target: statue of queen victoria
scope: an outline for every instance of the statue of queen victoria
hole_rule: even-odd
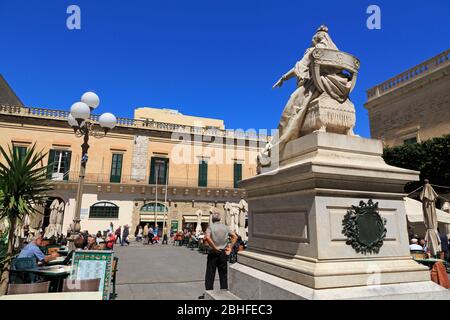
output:
[[[349,94],[354,88],[360,63],[357,58],[347,53],[340,51],[329,36],[327,26],[322,25],[313,37],[311,47],[307,49],[302,59],[296,63],[294,67],[282,76],[273,87],[281,87],[284,81],[295,77],[297,81],[297,88],[291,95],[282,113],[278,128],[278,135],[273,137],[271,141],[258,156],[258,174],[262,167],[272,166],[272,152],[277,152],[282,157],[286,144],[291,141],[314,131],[323,131],[344,134],[353,135],[353,128],[355,124],[355,111],[353,103],[349,99]]]

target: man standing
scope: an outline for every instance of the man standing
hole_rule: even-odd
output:
[[[122,231],[121,230],[121,226],[119,226],[115,231],[116,240],[116,244],[118,239],[122,246],[123,244],[121,236]]]
[[[146,239],[147,241],[148,234],[149,224],[147,224],[149,223],[145,224],[143,231],[143,244],[145,244]]]
[[[153,244],[154,231],[152,227],[151,226],[148,230],[148,241],[147,245],[148,244],[151,242],[152,246]]]
[[[122,239],[121,246],[125,245],[123,244],[126,243],[127,243],[128,246],[129,244],[128,238],[129,234],[129,227],[130,226],[126,225],[125,224],[122,236]]]
[[[205,286],[206,290],[213,290],[213,287],[216,270],[217,268],[218,270],[220,281],[220,289],[228,289],[227,268],[227,259],[230,252],[237,239],[237,235],[224,224],[220,223],[220,214],[216,212],[217,213],[212,213],[212,225],[207,228],[204,239],[209,245],[211,249],[207,257],[207,262],[205,280]],[[229,237],[231,237],[231,243],[229,243]]]
[[[436,230],[438,231],[441,242],[441,246],[440,259],[442,260],[446,260],[448,259],[448,255],[449,243],[447,235],[444,233],[440,232],[439,228]]]
[[[167,227],[164,227],[163,230],[163,239],[162,244],[166,244],[167,246],[168,242],[168,232]]]

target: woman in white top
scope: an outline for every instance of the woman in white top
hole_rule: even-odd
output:
[[[139,241],[141,241],[143,236],[143,230],[142,226],[139,226],[138,232],[136,240]]]

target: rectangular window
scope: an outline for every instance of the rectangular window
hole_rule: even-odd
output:
[[[156,182],[160,185],[165,185],[166,183],[166,179],[168,179],[168,165],[169,159],[167,158],[152,157],[151,159],[150,170],[150,176],[149,183],[152,184],[156,184]]]
[[[48,166],[47,173],[48,179],[55,180],[68,180],[69,176],[71,157],[71,151],[67,150],[58,150],[52,149],[49,151]]]
[[[123,154],[113,154],[112,156],[111,173],[110,178],[110,182],[116,183],[120,183],[121,181],[121,175],[123,158]]]
[[[409,138],[404,140],[404,144],[413,144],[417,143],[417,138],[415,137],[411,137],[413,138]]]
[[[238,188],[238,183],[241,179],[242,181],[242,164],[240,163],[234,163],[234,188]]]
[[[207,185],[208,166],[207,162],[206,162],[203,158],[199,164],[198,187],[206,187]]]
[[[27,151],[27,147],[21,146],[16,146],[12,147],[14,148],[13,152],[16,152],[18,154],[19,158],[19,159],[23,159],[24,158]]]

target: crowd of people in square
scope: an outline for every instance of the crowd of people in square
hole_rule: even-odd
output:
[[[445,261],[450,262],[449,249],[449,238],[446,233],[441,232],[438,227],[438,231],[441,244],[441,249],[438,253],[436,257],[433,257],[428,247],[426,239],[415,234],[410,234],[410,245],[409,247],[411,252],[422,253],[428,258],[438,258]]]

